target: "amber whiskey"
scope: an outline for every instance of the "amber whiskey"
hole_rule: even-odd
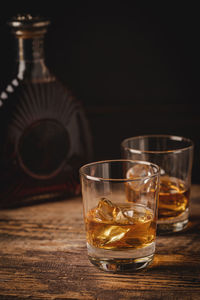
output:
[[[159,219],[167,219],[177,217],[183,213],[185,212],[189,205],[189,202],[190,190],[188,189],[183,181],[177,178],[165,176],[161,176],[160,181],[159,203],[158,214]]]
[[[161,176],[160,179],[159,202],[158,209],[158,220],[165,220],[177,217],[184,213],[189,206],[189,202],[190,190],[188,189],[183,181],[177,178],[166,176]],[[139,203],[145,203],[149,200],[143,195],[144,186],[146,189],[148,184],[149,191],[149,195],[148,197],[153,199],[155,196],[155,190],[153,184],[147,182],[142,185],[141,184],[133,183],[126,184],[126,196],[128,202]]]
[[[156,223],[151,210],[141,205],[130,203],[121,203],[116,205],[107,199],[101,199],[98,204],[98,206],[90,210],[86,216],[85,220],[87,236],[87,240],[88,244],[94,247],[105,249],[116,250],[133,249],[137,249],[145,247],[149,245],[155,241],[156,229]]]

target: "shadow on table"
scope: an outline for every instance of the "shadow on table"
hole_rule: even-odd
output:
[[[193,281],[195,281],[195,280],[199,282],[199,276],[200,260],[200,256],[189,256],[179,254],[175,255],[168,255],[156,254],[154,260],[152,264],[148,269],[148,273],[162,274],[166,274],[166,276],[170,274],[177,274],[181,277],[182,276],[187,275],[187,278]]]

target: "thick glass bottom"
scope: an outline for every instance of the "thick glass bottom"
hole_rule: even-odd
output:
[[[183,230],[187,227],[189,215],[189,210],[187,209],[186,211],[179,216],[175,218],[173,218],[166,220],[158,220],[157,227],[157,234],[166,234],[174,232],[179,232]]]
[[[99,268],[104,271],[114,273],[128,273],[143,269],[146,268],[152,261],[154,256],[153,254],[142,258],[134,259],[106,259],[94,258],[89,256],[89,259],[91,263]]]
[[[147,267],[152,261],[154,256],[155,248],[155,241],[149,245],[143,248],[130,250],[122,250],[118,251],[114,250],[107,250],[95,248],[87,244],[88,250],[88,257],[91,263],[102,270],[107,272],[116,273],[128,273],[143,269]]]

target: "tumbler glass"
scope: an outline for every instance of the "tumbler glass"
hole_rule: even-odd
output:
[[[85,165],[80,168],[80,174],[82,190],[84,219],[86,231],[87,247],[89,260],[96,266],[105,271],[117,273],[118,272],[130,272],[135,270],[144,268],[150,264],[153,259],[155,250],[157,211],[157,205],[159,185],[159,166],[148,162],[125,160],[120,159],[95,162]]]
[[[193,142],[189,139],[184,137],[165,135],[147,135],[143,136],[138,136],[129,138],[124,140],[121,145],[122,147],[122,156],[127,159],[137,159],[154,163],[160,166],[160,188],[159,195],[158,218],[158,232],[161,233],[175,232],[183,230],[187,226],[189,217],[189,205],[191,181],[191,176],[193,157]]]

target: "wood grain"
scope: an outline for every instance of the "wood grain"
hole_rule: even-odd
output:
[[[90,263],[87,258],[81,199],[76,198],[63,201],[7,210],[0,210],[0,299],[171,299],[200,299],[200,186],[194,185],[192,189],[191,214],[189,228],[184,232],[171,235],[158,236],[154,262],[148,269],[127,275],[109,274],[99,270]]]

